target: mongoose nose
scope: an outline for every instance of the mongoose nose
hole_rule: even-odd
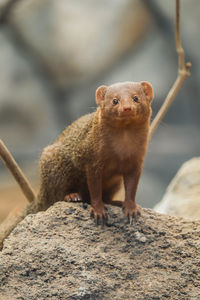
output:
[[[124,107],[124,111],[126,112],[131,111],[131,107]]]

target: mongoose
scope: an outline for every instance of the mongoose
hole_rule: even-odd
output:
[[[64,130],[52,145],[48,146],[43,150],[40,161],[41,177],[39,194],[36,202],[31,203],[21,215],[19,221],[29,213],[34,213],[38,211],[46,209],[55,202],[60,201],[81,201],[91,203],[91,213],[98,223],[104,223],[107,218],[107,214],[104,204],[107,203],[122,205],[126,217],[131,221],[133,217],[138,216],[140,213],[135,200],[138,183],[141,173],[148,140],[151,112],[151,104],[153,97],[153,90],[150,83],[144,81],[142,82],[125,82],[113,84],[109,86],[100,86],[96,91],[96,96],[97,110],[80,118],[74,122]],[[123,180],[125,191],[125,197],[124,202],[112,202],[113,195],[117,192]]]

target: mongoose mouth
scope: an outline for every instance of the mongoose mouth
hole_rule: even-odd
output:
[[[136,114],[135,113],[133,110],[129,109],[128,110],[124,110],[119,113],[118,117],[123,119],[128,118],[134,118]]]

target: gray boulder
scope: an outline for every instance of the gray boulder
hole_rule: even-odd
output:
[[[200,158],[199,158],[194,158],[184,163],[168,187],[166,192],[162,199],[154,208],[157,212],[186,218],[193,220],[200,220]]]
[[[127,224],[119,208],[109,208],[109,224],[103,228],[95,225],[93,220],[89,216],[89,210],[82,208],[80,204],[72,204],[59,202],[46,211],[26,217],[5,241],[3,250],[0,254],[0,294],[2,299],[104,299],[199,299],[200,295],[199,287],[200,283],[199,269],[200,259],[200,244],[199,240],[200,228],[200,222],[191,222],[178,218],[160,215],[148,209],[142,210],[142,216],[131,225]]]
[[[97,75],[106,70],[124,54],[129,50],[136,41],[145,31],[150,21],[148,13],[141,1],[135,0],[123,0],[115,1],[111,0],[101,1],[95,0],[76,1],[54,0],[48,1],[33,0],[19,3],[12,13],[9,20],[12,25],[19,34],[40,58],[59,86],[65,88],[70,86],[92,78]]]

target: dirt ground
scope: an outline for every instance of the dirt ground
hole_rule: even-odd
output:
[[[12,176],[2,164],[2,172],[0,172],[0,223],[4,220],[11,210],[16,209],[16,210],[20,210],[28,203],[20,188]],[[38,189],[39,183],[38,168],[37,164],[30,164],[28,165],[23,167],[23,171],[26,176],[30,182],[35,192],[37,193],[39,188]],[[0,166],[1,168],[1,164],[0,162]]]
[[[0,224],[13,209],[20,210],[27,205],[28,202],[27,201],[21,190],[18,186],[17,184],[8,184],[10,185],[0,187]],[[35,191],[38,191],[38,183],[34,183],[34,187]]]
[[[12,209],[17,208],[21,209],[25,206],[27,202],[21,191],[18,187],[13,185],[10,185],[6,187],[1,187],[0,192],[0,221],[1,223]]]

